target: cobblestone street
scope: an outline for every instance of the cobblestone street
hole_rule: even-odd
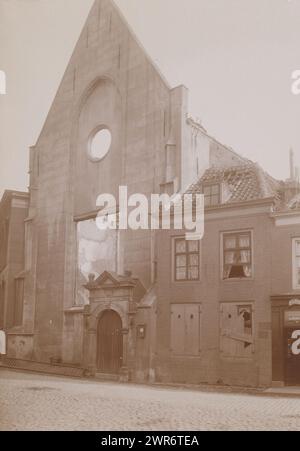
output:
[[[216,430],[300,430],[300,398],[286,398],[204,392],[181,389],[128,385],[36,375],[0,369],[0,430],[91,430],[102,431],[113,430],[128,431],[145,430],[162,431],[167,430],[178,431],[191,430],[195,431]]]

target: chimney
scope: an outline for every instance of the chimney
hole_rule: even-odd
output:
[[[298,184],[300,183],[300,178],[299,174],[300,176],[299,171],[299,167],[295,167],[295,179]]]
[[[290,150],[290,175],[289,179],[286,180],[285,184],[284,193],[285,203],[287,204],[298,194],[300,190],[299,179],[299,168],[295,168],[294,159],[294,152],[292,148]]]

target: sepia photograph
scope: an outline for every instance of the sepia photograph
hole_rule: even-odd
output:
[[[88,447],[129,449],[162,447],[201,448],[203,432],[300,431],[300,0],[0,0],[0,431],[94,432]]]

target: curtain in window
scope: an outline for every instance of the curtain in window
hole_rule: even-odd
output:
[[[176,280],[199,280],[199,241],[187,241],[184,239],[178,239],[175,243],[175,274]]]
[[[198,255],[194,254],[193,254],[189,256],[189,266],[198,266],[199,262],[199,258]]]
[[[236,235],[224,237],[224,251],[225,255],[224,262],[224,278],[243,277],[252,277],[251,250],[251,239],[249,234],[245,235],[240,235],[238,234]]]
[[[176,267],[186,267],[186,255],[181,255],[183,256],[177,256],[176,259]]]
[[[252,275],[252,268],[250,264],[248,265],[243,265],[243,266],[245,277],[251,277]]]
[[[188,280],[198,280],[199,276],[199,272],[198,267],[194,266],[196,267],[189,267],[188,270]]]
[[[186,251],[186,244],[185,240],[177,240],[176,243],[176,253],[185,253]]]
[[[228,264],[234,264],[236,259],[235,258],[235,252],[233,251],[231,252],[226,252],[225,257],[225,263]]]
[[[245,251],[240,251],[240,261],[243,265],[243,267],[244,273],[246,277],[251,277],[252,273],[251,262],[251,254],[249,250]]]
[[[236,238],[234,237],[226,237],[225,240],[225,249],[235,249],[236,247]]]
[[[198,241],[195,241],[191,240],[187,242],[188,244],[188,251],[191,252],[198,252],[199,246],[199,245]]]
[[[239,247],[244,248],[249,248],[250,246],[250,239],[249,235],[244,235],[246,236],[240,236],[239,239]]]
[[[231,274],[232,266],[234,265],[235,261],[235,253],[234,251],[230,251],[225,253],[225,263],[224,274],[224,278],[229,278],[230,272]]]

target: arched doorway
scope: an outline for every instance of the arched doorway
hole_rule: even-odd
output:
[[[119,315],[113,310],[106,310],[101,316],[98,322],[97,339],[97,367],[100,372],[110,374],[118,374],[122,365],[123,351],[122,321]]]

